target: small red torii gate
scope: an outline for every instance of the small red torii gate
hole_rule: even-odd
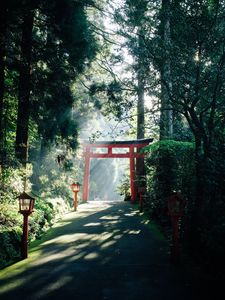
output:
[[[144,157],[145,154],[140,152],[141,149],[146,146],[154,140],[150,138],[148,139],[144,139],[125,141],[101,141],[93,143],[89,143],[87,142],[83,144],[84,149],[85,165],[84,169],[83,190],[83,202],[87,201],[89,196],[89,184],[90,168],[90,164],[91,158],[130,158],[130,179],[131,199],[133,203],[136,199],[135,180],[135,159]],[[129,150],[125,153],[116,153],[112,151],[117,148],[126,148]],[[106,152],[103,153],[95,152],[95,149],[106,149]]]

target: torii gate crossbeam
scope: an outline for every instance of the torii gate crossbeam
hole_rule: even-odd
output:
[[[85,165],[84,168],[83,191],[83,202],[87,201],[89,196],[89,184],[90,168],[90,164],[91,158],[129,158],[130,162],[130,179],[131,199],[133,203],[136,199],[135,180],[135,159],[144,157],[145,154],[140,152],[141,149],[146,146],[154,140],[152,139],[139,139],[141,140],[119,141],[112,141],[114,142],[104,141],[92,143],[87,143],[87,142],[83,144],[84,150]],[[126,153],[118,153],[112,151],[117,148],[122,148],[127,149]],[[97,149],[102,149],[100,148],[107,150],[103,153],[94,151]]]

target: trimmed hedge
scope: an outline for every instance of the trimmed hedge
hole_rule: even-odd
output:
[[[166,140],[157,142],[145,147],[143,151],[149,154],[146,159],[147,173],[148,201],[145,203],[145,207],[149,212],[150,214],[163,223],[168,222],[167,211],[167,201],[173,190],[179,190],[188,201],[188,206],[190,206],[194,197],[194,143],[182,142],[170,140]]]
[[[225,148],[215,148],[211,158],[205,161],[201,170],[203,175],[204,191],[202,195],[202,206],[198,228],[193,227],[193,217],[196,213],[195,198],[196,177],[195,174],[195,147],[193,143],[168,140],[164,140],[152,144],[144,148],[143,151],[148,154],[146,160],[147,182],[148,196],[145,203],[145,209],[154,220],[159,224],[166,235],[171,238],[171,225],[167,210],[168,198],[173,190],[179,190],[186,200],[186,205],[184,215],[181,220],[181,239],[184,249],[194,256],[205,265],[211,266],[215,273],[224,272],[225,260],[225,213],[224,215],[225,207]],[[192,230],[198,231],[198,240],[193,240],[194,235]]]

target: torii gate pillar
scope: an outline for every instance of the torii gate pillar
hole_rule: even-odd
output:
[[[134,149],[132,146],[130,149],[130,183],[131,197],[131,201],[134,202],[135,202],[136,198],[135,180],[135,162],[134,153]]]
[[[88,200],[89,196],[89,184],[90,168],[90,147],[86,147],[85,156],[85,163],[84,172],[83,189],[83,201],[86,202]]]

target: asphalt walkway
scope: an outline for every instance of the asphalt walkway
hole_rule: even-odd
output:
[[[0,300],[7,300],[66,299],[91,300],[155,300],[200,299],[191,278],[180,269],[172,265],[169,260],[168,245],[152,224],[141,217],[137,209],[127,202],[91,202],[79,206],[78,212],[69,213],[49,231],[40,244],[30,249],[29,258],[14,265],[0,272]]]

